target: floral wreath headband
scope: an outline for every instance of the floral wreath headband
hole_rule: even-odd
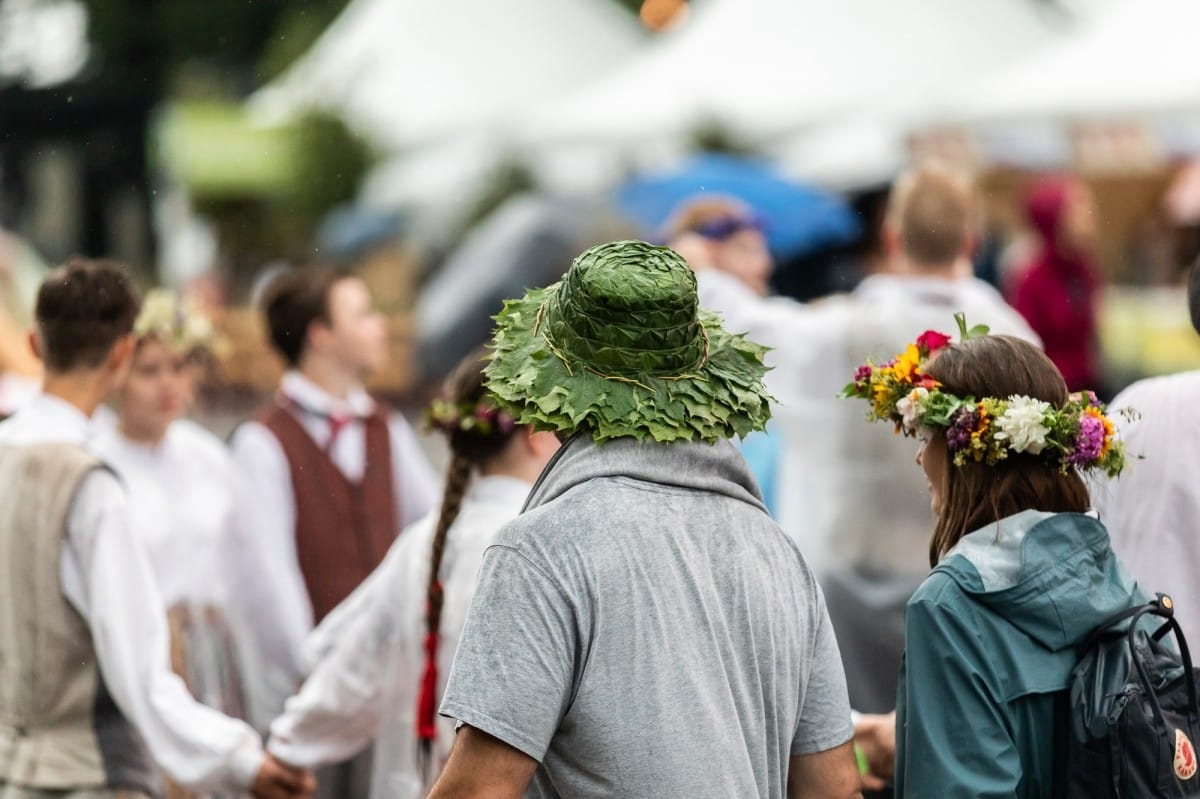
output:
[[[952,342],[950,336],[928,330],[890,361],[877,367],[869,362],[857,368],[853,381],[842,390],[840,397],[866,399],[870,404],[869,421],[893,421],[897,432],[913,437],[922,426],[943,431],[955,465],[960,466],[973,461],[994,465],[1015,452],[1038,456],[1064,473],[1072,467],[1081,471],[1098,470],[1113,478],[1125,467],[1126,454],[1103,405],[1091,391],[1074,394],[1062,408],[1027,396],[993,397],[958,397],[941,390],[941,384],[923,370],[931,357]],[[963,313],[955,314],[962,341],[987,334],[988,327],[980,325],[968,330]],[[1120,411],[1129,418],[1137,415],[1131,408]]]
[[[146,294],[134,328],[134,335],[139,339],[156,338],[178,354],[187,355],[195,352],[215,349],[219,343],[214,327],[193,300],[164,289],[153,289]]]
[[[484,436],[489,436],[496,432],[506,435],[512,432],[516,425],[514,419],[505,411],[494,406],[489,398],[485,396],[477,401],[458,403],[444,397],[433,400],[426,414],[426,423],[429,428],[440,430],[449,436],[458,431]]]

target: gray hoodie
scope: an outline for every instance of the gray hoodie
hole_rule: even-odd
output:
[[[486,555],[441,712],[490,733],[541,762],[529,795],[552,797],[785,797],[789,758],[839,746],[852,736],[842,668],[819,589],[796,547],[766,513],[744,460],[729,442],[659,444],[620,439],[599,446],[579,437],[565,445],[533,490],[524,514],[505,527]]]

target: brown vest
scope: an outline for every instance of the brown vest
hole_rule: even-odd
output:
[[[318,446],[291,411],[276,401],[261,409],[256,419],[278,439],[288,462],[295,501],[297,559],[313,606],[314,622],[318,622],[355,589],[384,558],[398,531],[390,438],[386,414],[379,408],[364,420],[366,461],[361,481],[356,484],[345,477],[324,449]]]
[[[70,509],[84,478],[101,464],[82,448],[67,444],[41,444],[26,447],[0,446],[0,786],[15,785],[45,790],[124,788],[150,793],[158,781],[143,742],[110,697],[99,669],[89,625],[64,597],[58,573]]]

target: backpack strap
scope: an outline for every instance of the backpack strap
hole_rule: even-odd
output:
[[[1154,600],[1124,609],[1101,622],[1089,635],[1080,647],[1080,651],[1085,651],[1095,644],[1097,640],[1110,632],[1111,628],[1123,621],[1130,618],[1147,614],[1158,616],[1168,621],[1152,634],[1154,640],[1159,641],[1175,628],[1170,622],[1173,617],[1174,607],[1173,601],[1169,595],[1158,593]]]
[[[1131,619],[1126,635],[1131,652],[1135,652],[1135,639],[1138,620],[1145,615],[1154,615],[1166,620],[1161,628],[1152,634],[1153,640],[1159,641],[1169,632],[1174,632],[1184,667],[1184,679],[1189,705],[1194,717],[1200,714],[1193,665],[1186,639],[1174,615],[1174,603],[1170,596],[1159,592],[1154,600],[1124,610],[1102,623],[1089,637],[1085,645],[1090,646],[1114,625],[1126,619]],[[1146,690],[1146,694],[1161,719],[1162,713],[1145,663],[1136,655],[1131,659]]]
[[[1081,646],[1081,651],[1086,651],[1092,648],[1100,638],[1109,633],[1113,627],[1128,619],[1150,612],[1157,607],[1157,600],[1143,603],[1127,608],[1111,616],[1103,621],[1090,633]],[[1136,620],[1130,627],[1136,626]]]

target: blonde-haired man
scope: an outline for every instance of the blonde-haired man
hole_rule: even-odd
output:
[[[1038,337],[993,288],[973,276],[971,266],[978,210],[969,180],[940,164],[914,168],[897,180],[884,223],[883,238],[888,257],[886,271],[866,277],[852,293],[806,305],[782,298],[764,298],[729,274],[696,262],[701,303],[724,316],[729,327],[775,349],[768,356],[768,387],[779,401],[775,416],[784,439],[778,510],[780,525],[795,537],[823,582],[845,662],[852,706],[878,713],[892,709],[903,639],[904,604],[929,568],[926,554],[933,522],[924,478],[910,466],[916,447],[878,427],[860,425],[860,411],[835,399],[846,374],[868,358],[881,362],[927,329],[948,329],[956,312],[964,312],[971,323],[1036,342]]]

